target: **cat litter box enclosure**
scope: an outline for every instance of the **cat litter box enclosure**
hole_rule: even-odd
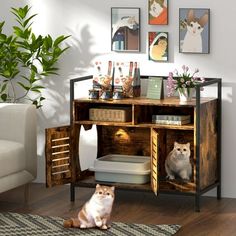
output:
[[[139,184],[144,184],[150,181],[150,157],[144,156],[138,156],[122,155],[110,154],[112,155],[107,155],[99,158],[94,161],[94,166],[89,169],[95,172],[95,180],[99,181],[112,182],[126,183]]]

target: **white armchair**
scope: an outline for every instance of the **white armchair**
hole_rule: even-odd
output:
[[[36,111],[35,106],[27,104],[16,104],[0,103],[0,193],[14,188],[22,185],[27,184],[36,178],[37,170],[37,144],[36,139],[37,135],[36,130]]]

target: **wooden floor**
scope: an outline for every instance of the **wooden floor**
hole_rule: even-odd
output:
[[[182,236],[212,236],[231,236],[236,235],[236,199],[226,199],[218,200],[212,197],[202,197],[200,213],[194,212],[194,198],[186,196],[160,195],[157,199],[154,194],[146,192],[138,192],[117,190],[112,217],[112,221],[152,224],[178,224],[182,225],[181,230],[175,235]],[[30,185],[30,193],[28,205],[24,205],[24,188],[19,188],[0,194],[0,212],[7,211],[22,213],[27,213],[43,215],[56,216],[66,218],[75,217],[78,210],[90,197],[94,190],[87,188],[76,188],[76,201],[72,204],[69,199],[69,186],[61,186],[48,189],[42,184],[35,183]]]

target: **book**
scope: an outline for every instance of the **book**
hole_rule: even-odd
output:
[[[190,120],[191,116],[189,115],[152,115],[152,120],[162,120],[175,121],[179,121]]]
[[[190,119],[186,119],[188,120],[177,121],[169,120],[152,120],[152,123],[158,124],[171,125],[181,125],[188,124],[190,123]]]
[[[163,78],[161,77],[149,77],[148,82],[147,94],[146,97],[152,99],[162,99],[163,97]]]

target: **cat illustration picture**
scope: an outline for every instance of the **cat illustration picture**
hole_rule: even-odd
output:
[[[112,26],[112,38],[113,38],[119,29],[123,27],[127,27],[132,30],[135,30],[139,28],[139,24],[135,17],[136,16],[123,16],[117,23]]]
[[[111,49],[114,51],[139,51],[140,49],[140,8],[123,8],[113,7],[115,8],[111,8]]]
[[[190,160],[191,151],[190,148],[190,143],[181,144],[177,142],[174,142],[174,146],[173,150],[169,153],[165,161],[165,168],[167,175],[167,179],[172,180],[177,179],[175,178],[180,178],[185,181],[189,181],[192,175],[192,168]]]
[[[107,229],[111,227],[111,224],[110,219],[115,195],[114,192],[115,188],[114,186],[110,187],[97,184],[96,187],[95,191],[91,198],[84,204],[82,208],[79,212],[77,218],[72,218],[64,221],[63,225],[67,228],[75,227],[76,228],[81,228],[81,229],[97,227],[101,229]]]
[[[197,11],[201,11],[201,13],[202,13],[200,17],[196,17],[196,12],[197,10],[193,9],[189,9],[187,12],[187,18],[183,20],[180,21],[180,30],[182,31],[186,31],[186,32],[182,40],[180,40],[180,51],[183,52],[200,53],[206,53],[208,52],[208,48],[204,52],[203,47],[203,32],[207,30],[205,28],[208,23],[209,19],[209,12],[210,11],[202,9]],[[205,40],[208,40],[207,33],[205,33]],[[208,47],[209,46],[207,44],[206,47]]]
[[[149,59],[155,61],[167,61],[168,59],[167,55],[168,51],[168,33],[160,32],[162,33],[150,32],[149,33],[149,45],[150,43],[149,50]],[[154,38],[153,40],[151,39]]]
[[[158,25],[166,25],[167,23],[168,18],[167,14],[167,0],[149,0],[149,24]]]

